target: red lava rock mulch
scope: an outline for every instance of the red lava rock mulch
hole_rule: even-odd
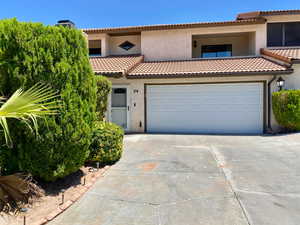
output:
[[[109,167],[109,166],[97,169],[90,167],[83,167],[78,171],[62,179],[60,179],[52,183],[47,183],[40,181],[36,183],[44,190],[45,194],[44,196],[36,200],[30,205],[27,206],[28,210],[26,213],[26,224],[31,225],[38,225],[45,224],[49,221],[53,220],[57,216],[73,204],[77,200],[94,184],[96,180],[102,176]],[[21,213],[17,215],[5,215],[1,214],[0,219],[0,225],[18,225],[23,224],[24,214]],[[62,192],[64,195],[64,201],[62,204]]]

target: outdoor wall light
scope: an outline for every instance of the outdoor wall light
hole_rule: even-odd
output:
[[[133,92],[134,93],[136,94],[140,91],[138,89],[134,89]]]
[[[279,89],[279,91],[281,91],[285,83],[285,80],[281,77],[279,77],[276,82],[277,82],[277,85]]]

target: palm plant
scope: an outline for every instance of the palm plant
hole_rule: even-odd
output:
[[[7,101],[4,97],[0,97],[0,125],[4,133],[6,144],[10,147],[12,147],[12,141],[9,130],[7,119],[16,119],[24,122],[28,126],[30,130],[35,131],[38,135],[38,126],[37,119],[49,115],[53,115],[58,113],[59,104],[57,93],[52,90],[50,86],[44,85],[40,83],[25,91],[22,89],[18,89]],[[36,185],[32,183],[28,176],[25,177],[20,174],[13,174],[15,175],[4,176],[0,176],[0,210],[3,209],[9,210],[18,208],[20,202],[26,202],[31,196],[40,195],[40,192]]]
[[[11,146],[12,142],[7,122],[7,119],[11,118],[20,120],[26,123],[30,130],[34,130],[38,135],[38,129],[37,118],[42,117],[47,115],[51,115],[56,114],[59,106],[57,98],[57,94],[48,86],[39,83],[31,88],[25,91],[19,89],[4,103],[5,98],[0,96],[0,104],[2,104],[0,108],[0,125],[2,126],[6,142],[7,145]]]

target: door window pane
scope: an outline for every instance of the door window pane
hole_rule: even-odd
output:
[[[111,113],[112,113],[111,118],[112,122],[120,126],[125,129],[127,128],[127,112],[126,108],[112,108]]]
[[[272,23],[267,25],[267,46],[271,47],[272,46],[282,46],[283,44],[283,24],[281,23]]]
[[[113,88],[112,91],[112,107],[127,107],[126,88]]]
[[[299,46],[300,44],[300,23],[298,22],[295,22],[291,23],[286,23],[285,26],[285,46]]]

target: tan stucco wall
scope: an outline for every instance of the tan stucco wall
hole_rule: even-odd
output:
[[[187,29],[156,31],[145,31],[141,33],[141,53],[145,56],[145,60],[151,60],[190,59],[192,58],[192,35],[201,35],[224,34],[250,32],[255,32],[255,54],[259,54],[261,48],[266,46],[266,24],[257,24],[255,25],[224,26]]]
[[[294,64],[292,67],[294,70],[293,74],[285,76],[284,75],[285,83],[285,87],[283,88],[288,89],[300,89],[300,64]]]
[[[169,30],[147,31],[141,32],[141,35],[123,36],[116,37],[103,34],[92,34],[88,35],[88,39],[91,40],[100,39],[102,44],[102,56],[106,56],[110,54],[120,55],[121,54],[142,54],[145,56],[145,60],[173,60],[190,59],[200,52],[192,53],[192,35],[203,35],[224,34],[237,33],[252,32],[248,38],[247,47],[252,50],[248,53],[259,55],[260,49],[266,47],[266,24],[255,24],[253,25],[246,25],[224,26],[209,27],[186,29]],[[300,21],[300,15],[281,15],[277,16],[267,16],[265,17],[269,23],[276,22],[287,22]],[[126,52],[117,46],[126,39],[137,45],[132,49]],[[246,51],[244,45],[241,51],[234,53],[234,55],[245,55]]]
[[[266,16],[267,22],[291,22],[300,21],[300,16],[299,14],[297,15],[284,15],[270,16]]]
[[[192,39],[191,35],[188,34],[187,30],[166,30],[164,31],[149,31],[141,33],[141,51],[144,56],[146,61],[149,60],[164,60],[187,59],[191,58],[191,54],[192,52],[191,47]]]
[[[139,35],[118,36],[110,36],[106,34],[91,34],[89,35],[88,36],[88,40],[101,40],[101,54],[102,56],[115,55],[120,55],[137,54],[141,54],[141,36]],[[127,51],[119,47],[119,45],[126,41],[128,41],[134,44],[135,46],[131,49]]]
[[[140,54],[141,52],[141,36],[139,35],[132,35],[128,36],[111,36],[110,38],[109,45],[109,49],[110,55],[119,55],[136,54]],[[135,46],[129,50],[127,51],[119,47],[119,45],[126,41],[128,41],[134,44]]]
[[[129,96],[130,114],[130,127],[129,132],[144,132],[145,120],[145,116],[144,93],[144,85],[154,83],[170,84],[175,83],[194,83],[217,82],[221,82],[244,81],[268,81],[273,77],[269,75],[263,76],[254,76],[232,77],[225,77],[195,78],[165,79],[130,79],[120,78],[118,79],[114,78],[110,79],[113,85],[128,85],[130,97]],[[140,122],[142,123],[142,127],[140,127]],[[137,94],[134,90],[138,90]],[[266,97],[266,105],[267,103],[267,95]]]
[[[251,41],[250,33],[247,33],[242,35],[240,34],[233,34],[229,36],[221,37],[223,36],[209,37],[195,37],[194,36],[193,41],[197,41],[197,45],[196,49],[193,45],[192,58],[197,58],[201,57],[201,49],[202,45],[217,45],[228,44],[232,44],[232,56],[241,56],[254,55],[255,53],[255,47]]]

